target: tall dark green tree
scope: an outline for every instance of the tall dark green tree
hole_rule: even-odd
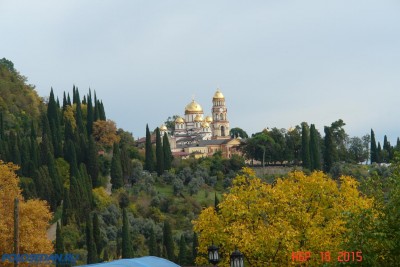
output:
[[[55,254],[61,255],[59,254],[64,254],[64,243],[62,235],[61,228],[58,222],[57,221],[56,235],[55,252]],[[61,264],[57,264],[56,267],[62,266]]]
[[[149,171],[150,172],[154,171],[154,156],[152,144],[151,139],[151,135],[147,124],[146,126],[146,133],[145,152],[145,162],[144,169]]]
[[[166,170],[170,170],[171,168],[172,158],[172,154],[170,145],[167,133],[164,133],[163,140],[163,145],[164,163],[164,169]]]
[[[301,124],[302,128],[302,164],[303,168],[310,169],[311,169],[310,149],[309,140],[309,128],[307,124],[307,123],[304,122]]]
[[[380,142],[378,142],[376,157],[376,162],[378,163],[382,163],[382,150]]]
[[[89,215],[86,221],[86,236],[87,256],[87,264],[95,263],[98,262],[97,252],[96,245],[93,235],[93,230],[90,217]]]
[[[183,234],[182,233],[179,244],[179,248],[178,263],[183,266],[187,264],[188,264],[187,246],[186,243],[185,239]]]
[[[173,240],[171,227],[168,221],[166,221],[164,222],[163,233],[163,245],[166,251],[166,255],[168,260],[174,261],[175,259],[174,248],[174,244]]]
[[[121,163],[119,147],[117,143],[114,143],[113,150],[113,155],[111,163],[111,169],[110,173],[112,186],[112,189],[117,189],[122,187],[123,185],[123,175]]]
[[[92,135],[91,137],[90,135],[89,140],[88,151],[86,155],[87,157],[86,161],[87,167],[88,172],[91,178],[93,188],[100,186],[99,177],[99,171],[98,154],[96,144]]]
[[[321,161],[320,157],[319,140],[318,132],[317,131],[314,124],[311,124],[310,129],[310,152],[311,166],[311,170],[321,170]]]
[[[102,249],[102,243],[100,231],[99,219],[97,214],[96,212],[93,216],[93,239],[96,245],[97,253],[97,257],[100,258],[100,256]]]
[[[122,236],[122,258],[133,258],[134,256],[131,237],[130,228],[129,222],[126,209],[124,207],[123,212],[123,217]]]
[[[69,192],[65,187],[64,189],[64,193],[62,215],[61,222],[63,227],[64,226],[68,224],[72,221],[71,218],[72,214],[71,213],[71,202],[69,196]]]
[[[76,122],[79,135],[80,134],[84,134],[86,137],[86,129],[84,125],[83,116],[80,101],[78,101],[76,105]]]
[[[330,127],[325,126],[324,129],[325,135],[324,142],[325,146],[324,155],[324,170],[325,172],[329,172],[333,164],[335,156],[335,149],[333,141],[333,138]]]
[[[373,129],[371,129],[371,146],[370,151],[371,149],[370,153],[371,157],[371,163],[377,162],[377,156],[378,158],[377,152],[377,148],[376,144],[375,135]]]
[[[157,252],[158,251],[157,246],[156,236],[155,235],[154,230],[152,227],[150,230],[149,243],[148,242],[149,251],[149,255],[152,256],[159,256]]]
[[[91,92],[89,89],[89,92],[87,104],[87,120],[86,118],[87,124],[86,123],[87,128],[87,131],[88,137],[92,134],[94,118],[94,112],[92,100]]]
[[[48,104],[47,109],[47,116],[51,134],[51,139],[55,157],[61,157],[62,155],[61,128],[59,114],[59,109],[56,101],[54,95],[52,87],[51,90]]]
[[[164,153],[162,144],[161,140],[160,131],[158,127],[156,129],[156,161],[157,165],[156,167],[157,173],[160,177],[163,173],[164,169]]]

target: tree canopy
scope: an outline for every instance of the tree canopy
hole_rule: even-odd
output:
[[[278,179],[275,184],[268,184],[256,177],[252,170],[244,167],[243,172],[234,179],[233,186],[230,191],[219,204],[219,213],[212,207],[203,210],[198,219],[194,223],[194,230],[199,234],[199,254],[207,253],[207,247],[212,243],[219,245],[221,254],[228,255],[237,246],[244,254],[249,266],[287,266],[291,264],[291,252],[296,251],[309,251],[316,256],[322,251],[330,251],[332,255],[346,248],[347,251],[357,251],[361,249],[361,245],[349,245],[353,239],[351,234],[356,226],[350,222],[369,211],[371,216],[366,216],[363,220],[372,220],[379,212],[373,208],[373,199],[364,197],[360,193],[357,188],[358,183],[352,178],[343,175],[338,183],[321,172],[314,172],[309,175],[297,171],[289,174],[287,178]],[[320,258],[312,258],[307,266],[320,266]],[[198,256],[196,262],[204,265],[208,259]],[[369,228],[357,229],[358,236],[362,236]],[[228,266],[228,257],[224,257],[221,266]],[[369,241],[365,237],[360,243]]]

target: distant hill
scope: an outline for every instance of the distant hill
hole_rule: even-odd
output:
[[[13,128],[29,129],[30,124],[32,120],[37,121],[40,114],[40,110],[44,108],[42,100],[38,95],[33,86],[26,83],[26,78],[18,73],[14,68],[13,63],[4,58],[0,60],[0,111],[3,115],[4,125],[6,129]]]

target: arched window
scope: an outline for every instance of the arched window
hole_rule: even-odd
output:
[[[225,119],[223,118],[223,114],[221,112],[220,116],[220,120],[221,120]]]
[[[221,126],[221,136],[225,136],[225,127],[223,126]]]

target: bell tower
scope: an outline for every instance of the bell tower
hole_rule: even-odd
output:
[[[212,120],[213,118],[211,130],[212,128],[212,139],[230,139],[230,133],[229,122],[227,119],[227,110],[225,102],[225,99],[223,95],[219,89],[218,88],[214,95],[212,101],[213,103],[211,113],[212,111]]]

